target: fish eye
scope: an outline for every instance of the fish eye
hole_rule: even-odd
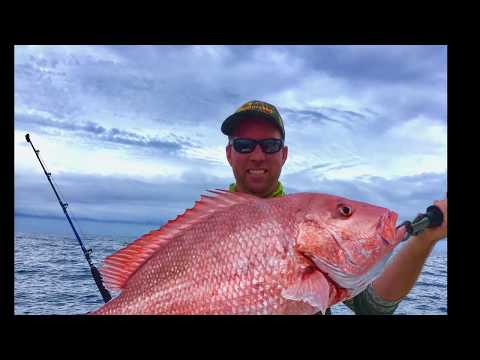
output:
[[[342,216],[348,217],[352,215],[352,211],[353,212],[351,207],[347,205],[343,204],[339,204],[338,207],[338,209]]]

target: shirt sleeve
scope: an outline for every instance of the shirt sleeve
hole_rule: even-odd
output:
[[[351,299],[344,301],[344,304],[350,308],[356,315],[390,315],[394,313],[402,299],[391,301],[385,300],[378,295],[371,284],[370,284],[366,289]]]

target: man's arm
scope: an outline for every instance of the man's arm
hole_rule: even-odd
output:
[[[436,243],[419,238],[419,236],[412,236],[386,267],[383,273],[374,281],[372,285],[377,294],[386,300],[395,301],[403,298],[408,294],[415,284],[428,257],[435,244]]]
[[[438,206],[442,211],[444,215],[444,220],[441,226],[434,228],[426,228],[423,232],[416,236],[412,236],[388,264],[383,272],[372,284],[373,288],[378,295],[385,300],[390,301],[396,301],[400,300],[407,295],[415,284],[418,277],[430,253],[437,241],[446,237],[447,233],[447,199],[439,201],[435,201],[434,205]]]

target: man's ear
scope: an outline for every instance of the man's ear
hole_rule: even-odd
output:
[[[282,166],[284,165],[286,160],[287,160],[288,154],[288,147],[286,146],[285,145],[282,149]]]
[[[232,166],[231,159],[232,145],[227,145],[226,148],[226,153],[227,161],[229,162],[230,166]]]

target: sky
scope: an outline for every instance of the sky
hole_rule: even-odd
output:
[[[226,188],[233,182],[233,175],[225,156],[226,137],[220,131],[221,122],[248,100],[263,100],[275,105],[284,119],[288,157],[280,178],[288,193],[308,191],[333,194],[386,207],[398,213],[401,220],[412,219],[435,200],[444,198],[447,188],[447,46],[389,46],[383,45],[319,46],[212,46],[206,45],[184,46],[23,46],[15,46],[14,110],[15,202],[15,230],[58,230],[60,220],[68,227],[62,211],[25,136],[29,134],[75,218],[90,232],[116,233],[126,231],[142,233],[156,228],[189,208],[207,189]]]

